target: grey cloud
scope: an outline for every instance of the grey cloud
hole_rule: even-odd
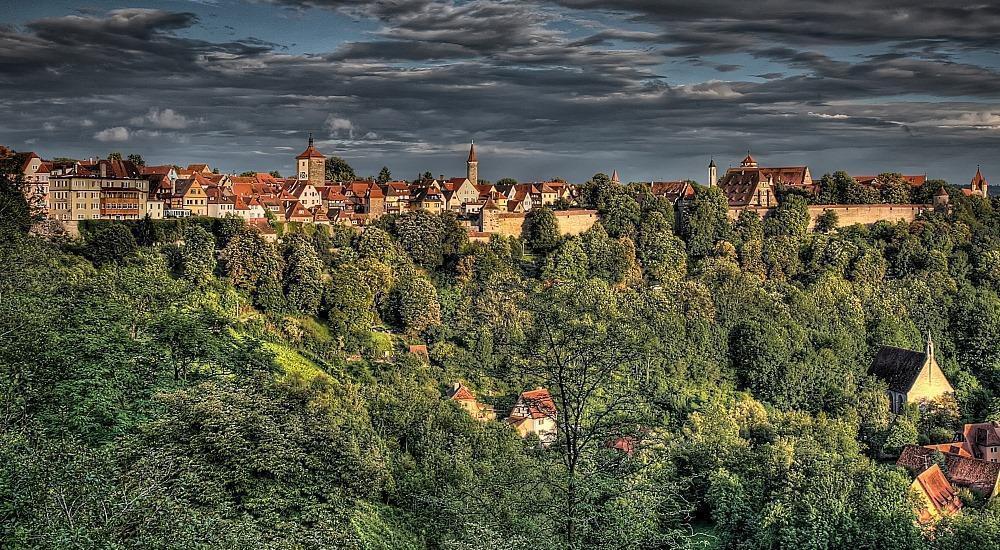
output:
[[[645,16],[661,28],[654,32],[613,29],[618,14],[605,16],[585,33],[567,33],[564,15],[541,3],[433,2],[303,2],[282,2],[296,9],[329,8],[375,19],[380,24],[371,39],[345,43],[329,52],[294,53],[262,41],[211,42],[182,37],[178,31],[200,23],[189,15],[146,10],[126,16],[116,12],[50,19],[0,31],[0,109],[4,122],[2,141],[28,142],[46,122],[54,124],[49,150],[57,154],[106,154],[106,144],[79,138],[82,120],[90,121],[86,136],[119,137],[128,132],[127,145],[153,162],[211,161],[224,169],[271,168],[286,170],[280,154],[261,160],[252,152],[297,149],[306,130],[326,137],[323,150],[349,158],[364,174],[388,163],[398,174],[462,169],[454,149],[471,138],[493,147],[495,158],[483,159],[484,176],[549,177],[555,175],[578,179],[617,163],[626,179],[643,175],[665,178],[699,176],[709,153],[738,155],[748,147],[780,162],[808,162],[818,171],[875,163],[874,152],[891,153],[903,165],[919,163],[933,151],[947,151],[955,165],[998,143],[993,124],[998,77],[994,68],[978,66],[929,43],[912,42],[857,58],[835,58],[812,47],[771,35],[763,26],[745,22],[752,34],[732,31],[741,22],[708,20],[702,7],[679,7],[674,21],[692,21],[692,25],[672,25],[661,16],[640,11],[638,2],[626,3],[627,17]],[[695,55],[698,63],[725,73],[705,82],[673,83],[660,66],[674,55]],[[752,77],[711,58],[711,53],[745,52],[782,69]],[[942,99],[918,104],[892,100],[893,95],[920,94]],[[128,34],[115,32],[122,17],[137,18]],[[776,11],[769,16],[790,23],[795,15]],[[163,115],[168,106],[185,121]],[[717,25],[729,25],[730,32],[715,33]]]

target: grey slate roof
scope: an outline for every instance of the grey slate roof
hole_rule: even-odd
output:
[[[889,390],[901,393],[906,393],[911,389],[927,358],[925,353],[895,347],[883,346],[876,356],[872,366],[868,372],[884,380],[888,383]]]

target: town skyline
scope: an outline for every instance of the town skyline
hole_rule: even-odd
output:
[[[700,174],[687,177],[679,177],[669,172],[658,178],[630,178],[629,168],[613,166],[603,170],[598,168],[592,173],[579,179],[566,178],[559,174],[549,174],[531,178],[519,178],[511,176],[485,177],[491,173],[498,173],[503,171],[487,164],[480,180],[493,182],[506,178],[512,178],[522,182],[541,182],[561,179],[571,183],[585,184],[592,176],[603,173],[608,176],[617,175],[622,183],[635,182],[649,183],[660,181],[693,181],[701,185],[709,185],[709,165],[714,162],[723,170],[741,167],[740,159],[747,155],[770,162],[776,160],[748,149],[732,160],[710,155]],[[276,172],[293,179],[296,175],[295,163],[284,158],[284,165],[241,169],[226,169],[213,159],[200,157],[179,159],[166,159],[125,148],[104,153],[97,153],[74,157],[66,155],[65,150],[51,152],[40,147],[29,151],[44,158],[71,158],[82,161],[95,161],[115,153],[123,155],[139,154],[148,165],[171,165],[182,167],[191,164],[207,164],[222,174],[236,175],[248,172],[264,173]],[[309,133],[309,141],[328,157],[340,157],[351,165],[360,180],[375,179],[382,167],[389,167],[395,180],[412,181],[420,180],[429,171],[435,179],[446,179],[457,175],[465,169],[459,159],[464,157],[471,142],[480,152],[489,153],[491,147],[471,141],[456,148],[452,159],[446,154],[440,154],[442,166],[446,163],[456,165],[438,170],[428,169],[408,174],[396,172],[389,164],[383,164],[370,170],[363,168],[366,164],[356,164],[348,157],[328,152],[324,149],[322,140],[316,139]],[[876,176],[883,173],[899,173],[925,176],[929,180],[944,180],[953,185],[962,186],[974,179],[977,172],[990,173],[987,165],[977,163],[970,176],[954,180],[941,177],[930,171],[887,169],[866,171],[840,168],[825,171],[815,170],[817,177],[842,170],[853,176]],[[773,162],[774,166],[788,163]],[[26,149],[21,152],[30,152]]]
[[[324,154],[344,157],[360,174],[373,175],[385,164],[398,177],[461,172],[455,158],[474,139],[491,162],[482,169],[483,179],[543,180],[558,177],[580,182],[597,172],[619,171],[624,181],[704,179],[707,160],[736,165],[748,149],[765,163],[810,166],[816,175],[841,170],[863,175],[895,170],[966,184],[979,164],[987,174],[1000,140],[1000,114],[996,110],[1000,60],[989,44],[1000,28],[1000,14],[995,6],[865,1],[837,9],[818,2],[774,2],[733,19],[739,3],[718,0],[695,8],[672,2],[510,2],[409,0],[392,4],[309,0],[163,2],[127,6],[95,0],[83,8],[65,1],[13,5],[0,35],[1,143],[45,156],[102,157],[113,151],[141,153],[149,163],[210,162],[224,172],[290,170],[285,160],[311,130]]]

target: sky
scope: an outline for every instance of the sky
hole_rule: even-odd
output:
[[[423,172],[463,176],[469,141],[476,140],[480,178],[537,181],[558,177],[581,183],[597,172],[619,171],[622,181],[705,180],[711,157],[723,169],[740,161],[749,149],[763,166],[809,165],[814,177],[841,169],[856,175],[895,171],[967,184],[980,163],[987,179],[1000,174],[1000,2],[953,0],[518,0],[514,1],[456,0],[174,0],[142,2],[0,0],[0,144],[48,158],[103,156],[112,151],[142,154],[149,164],[206,162],[224,172],[277,170],[290,175],[311,131],[321,152],[345,158],[361,176],[376,174],[384,164],[396,178],[411,179]]]

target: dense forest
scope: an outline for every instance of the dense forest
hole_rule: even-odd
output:
[[[364,230],[288,225],[275,245],[236,218],[82,223],[80,238],[31,234],[32,216],[14,177],[0,179],[0,546],[7,548],[299,548],[509,550],[549,548],[1000,548],[1000,507],[965,493],[964,511],[926,532],[914,523],[908,474],[893,462],[906,443],[947,441],[961,422],[1000,418],[1000,203],[951,190],[952,211],[925,214],[919,221],[835,229],[831,219],[810,232],[805,199],[789,196],[767,220],[746,213],[731,223],[719,190],[701,187],[682,213],[638,184],[619,185],[598,174],[583,188],[580,203],[599,210],[602,221],[581,236],[559,236],[553,213],[544,207],[530,212],[524,238],[472,242],[453,216],[419,212],[387,216]],[[956,406],[890,415],[884,384],[866,373],[882,344],[922,349],[928,334],[935,340],[939,361],[956,389]],[[522,390],[548,387],[558,409],[559,441],[547,448],[518,436],[505,421],[479,422],[443,396],[459,380],[504,417]],[[427,356],[407,351],[415,344],[427,345]]]

